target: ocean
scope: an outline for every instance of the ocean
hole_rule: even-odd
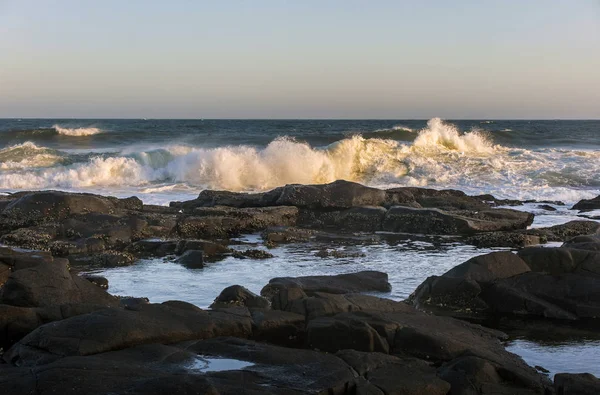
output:
[[[89,192],[122,197],[136,195],[146,203],[166,205],[170,202],[193,199],[205,188],[238,191],[262,191],[290,183],[323,183],[344,179],[378,187],[415,186],[440,189],[453,188],[472,194],[493,194],[498,198],[548,200],[557,211],[546,211],[533,202],[515,208],[536,213],[534,227],[554,225],[581,218],[569,206],[581,199],[600,195],[600,121],[530,120],[443,120],[435,118],[428,120],[198,120],[0,119],[0,192],[48,189]],[[180,299],[206,308],[224,287],[238,283],[257,293],[272,277],[344,273],[369,269],[388,272],[393,291],[383,296],[402,301],[429,275],[439,275],[472,257],[493,251],[435,237],[404,236],[355,245],[343,241],[335,241],[281,245],[269,250],[275,257],[264,261],[242,260],[230,257],[200,269],[189,269],[162,259],[145,259],[131,266],[107,269],[97,272],[109,279],[111,294],[148,297],[153,302]],[[553,374],[559,372],[589,372],[600,376],[600,336],[586,339],[543,339],[514,335],[507,344],[509,350],[520,355],[531,365],[541,365]],[[264,248],[259,235],[242,235],[232,248]],[[339,250],[352,256],[348,258],[322,258],[315,255],[323,248]]]
[[[429,120],[198,120],[0,119],[0,192],[43,189],[95,192],[120,196],[138,195],[145,203],[161,204],[192,198],[205,188],[239,191],[260,191],[291,183],[325,183],[342,178],[378,187],[415,186],[459,189],[471,194],[492,193],[498,197],[518,199],[559,200],[570,203],[600,194],[600,121],[467,120],[449,121],[434,118]]]

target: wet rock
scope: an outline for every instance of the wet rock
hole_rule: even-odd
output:
[[[298,225],[306,227],[320,229],[328,229],[336,231],[356,231],[373,232],[382,230],[382,224],[387,211],[384,207],[366,206],[361,206],[343,210],[308,210],[304,209],[300,211],[300,215],[298,219]]]
[[[298,210],[294,207],[241,208],[243,209],[223,208],[209,208],[195,209],[192,216],[182,217],[177,224],[176,231],[180,237],[193,239],[197,238],[201,239],[206,238],[226,238],[238,235],[241,233],[253,232],[265,229],[271,226],[295,226]]]
[[[253,308],[251,312],[253,323],[253,339],[290,347],[300,347],[304,344],[305,324],[305,316],[287,311]]]
[[[563,248],[548,248],[534,247],[521,250],[517,256],[509,253],[494,253],[475,258],[456,267],[441,276],[431,276],[411,295],[410,300],[418,308],[459,317],[478,319],[505,317],[531,317],[572,321],[581,319],[590,320],[600,316],[600,298],[596,290],[600,287],[600,252]]]
[[[109,281],[105,277],[96,275],[92,275],[86,274],[88,275],[82,275],[82,278],[101,288],[102,289],[107,290],[109,286]]]
[[[292,227],[270,227],[265,230],[261,235],[266,244],[275,245],[273,244],[287,243],[306,242],[310,240],[314,235],[316,231],[312,230]]]
[[[45,364],[66,356],[89,355],[131,347],[136,345],[152,343],[173,343],[187,340],[209,338],[217,336],[231,336],[248,337],[252,332],[252,324],[250,318],[232,314],[204,311],[192,305],[182,302],[166,303],[141,305],[135,310],[125,310],[118,308],[110,308],[70,318],[37,328],[22,339],[4,354],[4,360],[19,366],[33,366]]]
[[[42,260],[19,261],[19,258],[15,258],[13,270],[5,284],[0,290],[0,303],[24,307],[47,307],[65,304],[87,303],[108,306],[113,306],[118,304],[117,300],[113,297],[84,279],[69,272],[66,260],[61,258]]]
[[[147,239],[135,242],[127,247],[127,251],[139,257],[163,257],[169,255],[175,254],[179,241],[173,240]]]
[[[558,210],[555,207],[545,204],[541,205],[538,205],[537,208],[540,209],[547,211],[550,211],[553,212]]]
[[[40,326],[49,322],[58,321],[75,316],[88,313],[106,308],[106,306],[85,303],[81,304],[70,304],[37,308],[12,306],[4,304],[0,304],[0,348],[7,349],[26,335]]]
[[[420,209],[397,206],[389,208],[383,223],[383,230],[393,232],[427,234],[456,235],[467,235],[482,232],[505,231],[523,229],[532,223],[534,215],[514,210],[504,209],[494,209],[475,213],[469,212],[454,213],[435,209]]]
[[[475,257],[451,269],[442,276],[446,277],[472,280],[478,282],[491,282],[498,279],[504,279],[528,272],[532,269],[517,255],[510,252],[495,252]]]
[[[187,250],[184,254],[177,258],[176,262],[190,269],[196,269],[204,267],[204,258],[203,251],[197,250]]]
[[[471,236],[465,239],[466,243],[474,245],[481,248],[499,247],[520,248],[532,246],[546,243],[547,239],[545,236],[532,235],[528,234],[511,232],[490,232],[486,233],[482,233]]]
[[[2,235],[0,238],[0,243],[13,246],[35,250],[49,250],[51,242],[57,237],[57,227],[52,225],[44,225],[42,226],[38,226],[26,228],[20,228],[15,230],[10,233]]]
[[[345,349],[351,349],[359,351],[389,353],[389,345],[386,340],[381,337],[374,328],[362,320],[353,317],[341,316],[337,317],[324,317],[316,318],[310,321],[307,326],[307,346],[310,348],[328,352],[334,352]]]
[[[258,260],[269,259],[273,258],[275,256],[268,252],[260,249],[248,249],[246,250],[233,252],[233,256],[237,258],[244,259],[248,259],[246,258]]]
[[[548,241],[566,241],[576,236],[596,234],[600,231],[600,223],[594,221],[584,220],[575,220],[563,224],[545,228],[530,229],[524,232],[531,235],[537,235],[541,237],[545,237]]]
[[[124,252],[112,250],[108,250],[94,254],[72,254],[68,256],[69,265],[87,268],[105,268],[129,266],[135,263],[136,257],[128,252]]]
[[[314,255],[321,258],[352,258],[365,257],[365,253],[343,251],[339,250],[335,250],[321,249]]]
[[[261,291],[261,295],[271,298],[283,289],[290,288],[298,288],[309,295],[316,292],[323,292],[337,294],[378,291],[379,292],[389,292],[391,287],[388,281],[388,277],[386,273],[374,271],[362,271],[362,272],[343,274],[330,276],[284,277],[271,279],[268,284]]]
[[[589,373],[575,374],[560,373],[555,375],[554,381],[556,393],[560,395],[594,395],[600,393],[600,379]]]
[[[527,388],[528,384],[528,380],[523,380],[517,372],[511,372],[506,370],[503,366],[485,359],[480,358],[473,356],[463,356],[443,365],[438,371],[439,378],[451,384],[451,393],[462,394],[530,394],[540,393],[540,387]]]
[[[532,270],[537,272],[554,275],[559,275],[567,273],[576,273],[584,275],[590,274],[600,276],[600,252],[578,249],[574,249],[562,247],[558,248],[551,248],[534,247],[520,250],[518,254],[527,264]]]
[[[276,206],[277,200],[281,194],[282,188],[278,188],[264,193],[242,193],[226,191],[203,190],[195,200],[184,202],[172,202],[171,207],[186,209],[192,209],[198,207],[207,207],[224,206],[240,208],[255,207],[261,207]]]
[[[385,191],[374,188],[367,187],[360,184],[343,180],[339,180],[329,184],[309,185],[287,185],[282,188],[281,194],[275,203],[279,205],[314,208],[350,208],[360,206],[381,206],[385,202],[386,196]]]
[[[212,258],[227,255],[232,253],[232,250],[228,248],[222,244],[206,240],[181,240],[177,245],[175,252],[178,256],[179,255],[183,254],[189,250],[201,250],[203,253],[205,258]]]
[[[250,308],[269,308],[270,304],[267,299],[253,293],[244,287],[238,285],[234,285],[224,289],[209,307],[214,309],[219,308],[226,308],[236,306],[244,306]]]
[[[600,196],[598,196],[592,199],[584,199],[575,204],[572,208],[573,210],[586,211],[590,211],[598,209],[600,209]]]
[[[26,194],[13,201],[5,207],[1,215],[1,222],[13,227],[20,227],[64,219],[75,214],[82,214],[92,212],[109,214],[115,211],[115,205],[111,199],[96,195],[86,194],[69,193],[56,191],[40,191]]]
[[[54,256],[61,257],[67,257],[70,255],[82,254],[87,255],[95,254],[104,251],[106,248],[106,243],[101,239],[93,237],[86,238],[64,241],[66,240],[58,240],[50,243],[49,249]]]
[[[587,236],[577,236],[565,242],[562,246],[567,248],[584,250],[591,251],[596,251],[600,252],[600,236],[592,235]]]

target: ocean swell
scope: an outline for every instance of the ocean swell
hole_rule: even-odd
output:
[[[7,189],[84,188],[102,187],[121,188],[126,187],[142,193],[163,192],[178,188],[197,190],[207,188],[237,191],[260,191],[291,183],[325,183],[340,179],[355,181],[374,186],[426,186],[438,188],[457,188],[472,193],[492,192],[504,197],[538,198],[555,198],[567,189],[582,189],[580,196],[590,197],[589,189],[600,186],[600,153],[552,149],[528,150],[520,148],[510,148],[495,144],[489,135],[477,130],[461,132],[453,125],[436,118],[428,122],[427,127],[417,132],[408,132],[415,136],[412,142],[356,135],[343,139],[324,147],[315,147],[289,137],[277,138],[264,147],[244,145],[204,148],[182,144],[163,147],[129,148],[117,153],[83,155],[75,159],[67,154],[27,143],[0,150],[0,185]]]

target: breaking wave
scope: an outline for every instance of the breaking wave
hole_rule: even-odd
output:
[[[58,134],[66,136],[73,136],[78,137],[95,135],[101,133],[100,129],[94,127],[90,127],[84,128],[83,127],[77,128],[68,128],[62,127],[58,125],[54,125],[53,128]]]
[[[100,155],[94,154],[68,162],[63,153],[29,143],[9,147],[0,151],[0,186],[9,189],[79,188],[100,187],[134,187],[141,193],[163,192],[178,188],[199,189],[207,188],[240,191],[266,190],[289,183],[325,183],[340,179],[355,181],[374,186],[430,186],[438,188],[457,188],[473,193],[492,192],[511,197],[529,197],[533,194],[549,196],[561,188],[579,188],[600,187],[600,153],[550,149],[531,151],[519,148],[510,148],[495,144],[487,133],[476,130],[461,132],[453,125],[434,117],[421,131],[409,132],[414,135],[413,143],[386,138],[351,136],[324,147],[315,147],[288,137],[277,138],[262,148],[245,145],[204,148],[185,145],[126,150],[116,153]]]
[[[11,146],[0,150],[0,170],[21,169],[47,167],[63,162],[64,158],[58,151],[43,147],[39,147],[33,143],[29,142]]]

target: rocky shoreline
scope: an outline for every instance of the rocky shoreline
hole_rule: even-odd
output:
[[[493,320],[527,320],[552,331],[555,326],[597,328],[600,309],[600,224],[592,221],[575,221],[547,228],[528,229],[534,218],[533,214],[509,208],[523,202],[499,200],[490,195],[468,196],[461,191],[406,188],[382,190],[344,181],[323,185],[291,185],[256,194],[204,190],[195,200],[171,203],[170,207],[145,205],[135,196],[127,199],[52,191],[26,192],[0,197],[0,345],[3,351],[0,366],[0,387],[9,394],[77,393],[160,394],[167,393],[214,394],[244,393],[261,394],[591,394],[600,392],[600,381],[592,375],[557,374],[553,382],[501,346],[506,334],[488,326]],[[519,249],[479,256],[461,264],[442,275],[429,277],[406,302],[393,301],[364,293],[390,291],[387,273],[370,271],[338,275],[271,279],[259,296],[234,283],[217,296],[211,308],[204,310],[183,301],[149,303],[147,299],[109,295],[106,278],[84,275],[90,269],[130,265],[143,257],[165,257],[188,267],[201,268],[206,263],[232,256],[237,259],[270,259],[265,249],[232,249],[232,238],[244,233],[260,233],[266,246],[331,238],[347,238],[349,242],[396,233],[438,235],[473,245]],[[593,199],[574,206],[590,211],[599,199]],[[561,247],[538,247],[547,241],[564,242]]]

